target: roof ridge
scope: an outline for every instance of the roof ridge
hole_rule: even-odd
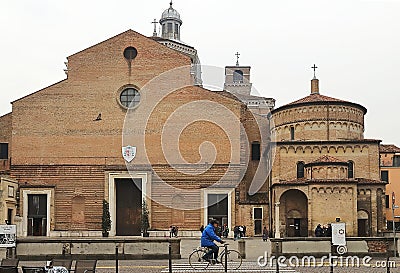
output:
[[[321,101],[321,102],[325,101],[330,102],[328,101],[343,102],[348,102],[343,100],[327,96],[316,93],[314,93],[307,96],[290,103],[286,104],[287,105],[293,105],[303,103],[312,102],[316,102]]]

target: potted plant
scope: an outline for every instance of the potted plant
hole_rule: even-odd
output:
[[[103,206],[102,223],[102,231],[103,237],[108,237],[110,229],[111,229],[111,223],[109,207],[109,203],[105,200],[103,200]]]
[[[142,208],[142,216],[141,221],[142,231],[143,237],[149,237],[149,235],[148,231],[150,227],[149,220],[149,213],[146,201],[147,200],[143,199]]]

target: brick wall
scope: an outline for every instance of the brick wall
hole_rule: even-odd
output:
[[[337,158],[345,162],[350,160],[354,162],[354,178],[365,178],[369,179],[380,180],[379,163],[379,149],[378,142],[368,142],[364,142],[356,143],[347,142],[339,143],[329,143],[329,142],[318,144],[297,143],[283,144],[278,143],[277,150],[272,173],[274,183],[280,180],[292,180],[297,178],[297,162],[301,161],[308,163],[314,161],[323,155],[329,155]]]
[[[273,117],[274,126],[273,130],[276,134],[276,138],[278,141],[291,139],[290,128],[294,126],[295,132],[295,140],[333,140],[356,139],[363,139],[364,127],[364,112],[358,108],[344,105],[330,106],[328,115],[328,105],[321,103],[322,104],[295,107],[279,111],[274,112]]]
[[[12,117],[11,113],[10,113],[0,117],[0,143],[8,143],[9,155],[9,159],[11,156],[11,147],[12,127]],[[7,171],[9,170],[10,160],[4,160],[0,159],[0,172],[3,171]]]
[[[68,57],[68,78],[13,103],[13,157],[12,176],[26,187],[51,187],[54,191],[54,214],[51,220],[51,230],[99,230],[101,226],[102,200],[108,197],[108,173],[126,173],[126,166],[121,154],[121,147],[127,145],[137,146],[136,157],[129,166],[139,171],[151,172],[151,195],[156,201],[150,202],[151,229],[165,229],[172,225],[177,225],[182,229],[197,230],[203,221],[204,215],[200,209],[202,200],[201,190],[220,181],[219,187],[235,187],[246,168],[250,146],[242,139],[246,135],[250,141],[261,141],[260,131],[254,117],[242,103],[226,92],[213,92],[192,85],[190,74],[190,58],[132,31],[128,31]],[[120,93],[124,87],[134,87],[140,90],[141,102],[135,109],[127,111],[118,101]],[[242,184],[246,195],[258,162],[250,162],[251,166]],[[134,46],[139,53],[130,64],[122,54],[127,46]],[[232,204],[233,213],[231,217],[234,223],[235,205]],[[176,166],[184,167],[184,172],[177,171]],[[173,186],[166,190],[164,184]],[[101,112],[101,120],[95,119]],[[245,208],[248,217],[249,208]],[[268,132],[266,127],[261,130]],[[170,209],[176,207],[185,209]]]

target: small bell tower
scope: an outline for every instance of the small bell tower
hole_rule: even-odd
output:
[[[246,95],[250,95],[252,87],[252,83],[250,83],[250,74],[251,66],[240,66],[239,62],[240,54],[238,51],[235,55],[236,57],[236,66],[225,66],[225,79],[224,90],[228,91],[234,94]]]

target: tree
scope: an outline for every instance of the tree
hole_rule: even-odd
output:
[[[103,207],[102,224],[102,228],[103,236],[107,237],[109,232],[111,228],[111,223],[109,207],[109,203],[105,200],[103,200]]]
[[[146,200],[144,199],[143,198],[142,209],[142,216],[141,220],[142,226],[142,232],[144,237],[148,237],[148,231],[150,227],[149,218],[149,213]]]

